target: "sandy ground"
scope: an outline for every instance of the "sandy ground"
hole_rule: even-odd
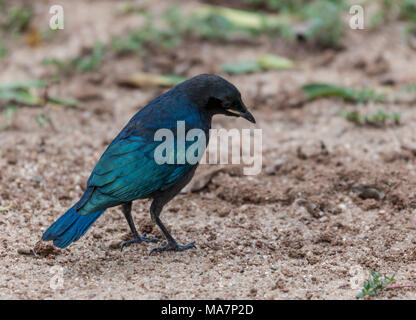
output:
[[[110,57],[98,72],[64,78],[49,90],[62,95],[85,99],[80,109],[50,107],[20,108],[10,129],[0,132],[0,206],[13,203],[11,210],[0,212],[0,299],[353,299],[370,269],[386,274],[396,273],[397,284],[416,284],[416,226],[415,219],[416,197],[416,129],[415,100],[382,104],[385,110],[402,113],[402,125],[379,128],[354,125],[339,115],[340,111],[355,107],[339,100],[322,99],[304,103],[296,88],[310,81],[330,82],[353,86],[378,87],[387,80],[392,80],[394,90],[416,81],[412,63],[416,55],[403,41],[400,25],[392,24],[375,32],[350,31],[345,39],[346,47],[340,51],[311,51],[301,46],[287,46],[278,41],[259,39],[252,43],[199,43],[190,41],[172,52],[169,57],[151,55],[146,60],[133,55],[121,58]],[[128,226],[119,208],[108,209],[80,241],[61,251],[38,241],[46,228],[80,197],[92,168],[107,145],[136,111],[165,89],[128,89],[119,87],[114,78],[134,69],[173,74],[176,68],[182,68],[184,75],[191,76],[204,72],[218,73],[221,64],[231,59],[246,60],[262,53],[273,53],[291,57],[301,66],[293,70],[226,77],[238,87],[257,120],[256,128],[263,129],[263,171],[257,176],[244,176],[239,166],[227,166],[215,175],[202,191],[179,195],[165,207],[162,218],[181,244],[196,240],[197,250],[148,255],[154,244],[131,246],[122,252],[118,249],[121,241],[130,238]],[[39,62],[47,56],[71,57],[97,40],[108,41],[111,36],[140,24],[137,17],[120,18],[114,15],[118,4],[112,1],[75,1],[66,8],[67,28],[50,43],[36,49],[17,43],[12,55],[0,63],[0,83],[42,77],[52,72]],[[133,208],[135,221],[141,230],[159,237],[163,236],[149,219],[149,201],[135,201]],[[415,299],[415,288],[382,291],[376,298]],[[214,124],[216,128],[254,128],[242,120],[217,117]],[[39,25],[47,16],[49,1],[37,1],[35,7]],[[51,118],[51,123],[41,129],[33,117],[41,112]],[[359,107],[368,112],[377,110],[381,105],[372,103]],[[168,1],[155,8],[146,3],[156,13],[167,7]],[[201,165],[199,175],[212,168]],[[102,19],[91,20],[90,11]]]

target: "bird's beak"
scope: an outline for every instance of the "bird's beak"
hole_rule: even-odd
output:
[[[250,122],[255,123],[256,123],[256,121],[253,115],[247,110],[247,111],[241,114],[240,116],[244,118]]]
[[[232,109],[227,109],[227,111],[243,118],[253,123],[256,123],[254,116],[249,112],[243,103],[241,103],[243,111],[239,111]]]

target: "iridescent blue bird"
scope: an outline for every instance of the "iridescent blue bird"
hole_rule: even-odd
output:
[[[255,124],[255,120],[242,101],[240,93],[234,85],[219,76],[206,74],[201,74],[177,85],[151,102],[137,113],[133,117],[107,148],[99,160],[89,178],[86,189],[80,200],[48,228],[41,238],[45,241],[53,240],[55,246],[63,248],[78,240],[103,213],[107,208],[120,205],[134,238],[122,244],[121,249],[134,243],[149,242],[161,242],[162,240],[141,235],[137,231],[131,215],[132,200],[148,198],[153,199],[150,209],[151,218],[160,228],[167,240],[167,245],[151,250],[155,252],[170,250],[182,251],[194,247],[194,242],[180,246],[170,234],[160,219],[160,215],[164,205],[178,194],[183,187],[190,182],[199,163],[180,162],[158,164],[155,158],[155,151],[161,142],[155,140],[155,133],[160,129],[170,129],[177,139],[178,120],[185,124],[185,133],[192,129],[201,129],[207,139],[204,149],[208,143],[212,117],[217,114],[223,114],[229,116],[240,116]],[[176,147],[174,158],[178,157]],[[185,152],[190,145],[186,143]]]

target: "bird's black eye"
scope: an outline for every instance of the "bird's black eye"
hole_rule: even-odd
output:
[[[243,108],[240,102],[241,101],[235,101],[234,104],[235,108],[241,111],[242,109],[243,111]]]
[[[211,97],[208,102],[206,106],[206,108],[211,109],[220,108],[222,104],[221,100],[220,100],[216,98]]]
[[[231,105],[230,101],[226,100],[222,102],[222,106],[226,109],[230,108],[231,106]]]

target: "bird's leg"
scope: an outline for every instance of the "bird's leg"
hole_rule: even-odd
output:
[[[192,242],[188,244],[184,245],[179,245],[176,241],[171,235],[161,221],[159,217],[160,214],[162,209],[162,206],[158,206],[153,200],[150,210],[152,220],[157,224],[165,236],[168,242],[168,244],[164,246],[153,249],[150,253],[151,254],[154,252],[160,252],[170,250],[179,251],[183,251],[191,248],[195,248],[195,242]]]
[[[126,247],[127,247],[134,243],[148,242],[162,242],[162,240],[161,239],[153,238],[148,238],[146,233],[144,233],[140,236],[137,231],[131,214],[132,202],[127,202],[129,203],[124,203],[122,206],[122,210],[125,217],[129,225],[131,231],[134,237],[134,239],[123,242],[121,246],[121,251]]]
[[[131,212],[132,206],[132,202],[130,202],[122,204],[122,211],[127,221],[134,238],[140,238],[140,237],[136,229],[134,222],[132,218]]]

